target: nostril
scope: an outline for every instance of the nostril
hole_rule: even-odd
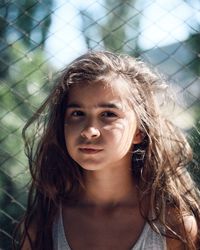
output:
[[[95,136],[95,138],[99,136],[100,134],[100,133],[99,129],[92,127],[85,129],[81,132],[81,136],[87,138],[94,138]]]

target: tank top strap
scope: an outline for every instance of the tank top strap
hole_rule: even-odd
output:
[[[144,249],[145,243],[145,239],[144,241],[146,234],[147,236],[149,229],[150,231],[150,227],[148,223],[146,223],[142,231],[142,232],[139,237],[137,241],[136,242],[136,243],[131,250],[135,250]]]
[[[63,221],[62,210],[62,206],[59,206],[58,216],[57,217],[53,225],[53,242],[54,250],[71,250],[71,249],[66,239],[64,227]]]

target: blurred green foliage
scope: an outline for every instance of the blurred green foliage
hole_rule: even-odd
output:
[[[101,15],[99,15],[86,9],[81,11],[80,13],[82,20],[82,29],[86,44],[89,49],[99,48],[98,47],[101,42],[105,48],[111,51],[121,53],[119,52],[124,52],[133,56],[138,56],[140,53],[140,49],[138,45],[139,28],[139,24],[140,16],[137,9],[133,7],[137,1],[135,0],[127,0],[125,3],[124,0],[108,0],[104,1],[103,8]],[[109,11],[104,16],[103,11]]]
[[[46,0],[41,2],[33,0],[27,0],[5,1],[1,0],[0,3],[0,95],[0,126],[1,130],[0,141],[0,227],[0,249],[11,249],[12,232],[16,222],[23,213],[25,209],[27,190],[25,186],[29,179],[29,174],[27,168],[27,160],[23,152],[23,144],[21,136],[21,131],[26,121],[31,115],[38,105],[46,96],[49,90],[47,85],[51,81],[48,78],[48,73],[54,70],[45,61],[45,55],[43,51],[48,29],[51,21],[50,12],[52,5],[52,0]]]

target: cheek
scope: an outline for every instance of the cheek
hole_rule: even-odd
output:
[[[131,126],[130,122],[128,120],[125,120],[117,122],[113,125],[108,125],[103,127],[103,133],[109,142],[115,143],[117,144],[122,146],[120,147],[125,147],[130,145],[132,142],[134,134],[136,129],[135,126]]]
[[[75,126],[70,126],[66,124],[64,128],[65,142],[68,149],[69,149],[70,145],[72,145],[72,143],[77,136],[78,134],[78,128]]]
[[[111,125],[106,125],[102,127],[102,133],[104,136],[108,141],[112,140],[113,142],[113,140],[117,142],[121,140],[123,136],[124,127],[125,127],[123,123],[121,122],[116,123]]]
[[[65,135],[66,134],[69,136],[76,134],[78,134],[84,127],[84,123],[79,121],[75,121],[77,122],[69,122],[65,123],[65,128],[64,126],[65,131]]]

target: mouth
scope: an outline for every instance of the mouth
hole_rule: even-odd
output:
[[[103,149],[89,148],[83,147],[85,148],[79,148],[79,151],[83,152],[81,153],[90,154],[95,154],[102,151]]]

